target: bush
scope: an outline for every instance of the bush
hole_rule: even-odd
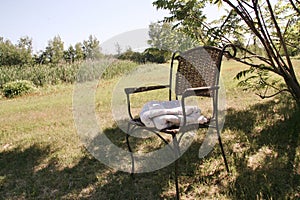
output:
[[[155,48],[147,48],[143,53],[144,60],[147,62],[160,63],[164,63],[171,58],[172,53],[166,50],[162,50]]]
[[[9,82],[3,85],[3,92],[4,96],[8,98],[12,98],[16,96],[18,96],[32,92],[35,88],[34,84],[30,81],[26,80],[19,80],[21,81],[17,81]]]
[[[118,59],[124,60],[128,60],[139,63],[151,62],[154,63],[164,63],[166,62],[171,58],[172,52],[166,50],[162,50],[155,48],[147,48],[143,53],[135,52],[130,49],[118,56]]]
[[[128,60],[139,63],[144,63],[144,55],[143,57],[142,53],[132,51],[130,48],[129,50],[128,50],[120,55],[119,57],[118,55],[118,59],[123,60]]]

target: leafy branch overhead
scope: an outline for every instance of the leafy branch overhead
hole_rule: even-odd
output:
[[[294,65],[291,58],[300,54],[300,34],[299,36],[300,25],[299,0],[260,1],[256,0],[197,0],[156,0],[152,4],[159,9],[169,10],[170,15],[164,18],[164,22],[171,22],[175,24],[174,27],[183,31],[202,44],[221,46],[227,43],[235,44],[239,51],[238,55],[235,59],[239,62],[249,65],[250,69],[241,73],[246,76],[237,75],[238,79],[244,78],[243,82],[248,82],[249,84],[240,83],[240,85],[257,90],[265,90],[258,93],[262,98],[273,96],[287,90],[299,104],[300,102],[300,86],[294,70]],[[216,6],[224,10],[226,14],[213,21],[208,21],[204,10],[207,5]],[[271,74],[275,74],[280,78],[275,81],[270,78]],[[258,87],[253,85],[264,83],[265,87]],[[273,94],[266,93],[272,87]],[[263,71],[268,71],[267,75],[262,76]],[[247,78],[246,74],[255,74]],[[249,81],[257,78],[257,81]]]

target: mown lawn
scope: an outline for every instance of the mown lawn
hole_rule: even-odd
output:
[[[72,110],[73,85],[60,85],[41,89],[33,94],[12,99],[0,98],[0,199],[129,199],[175,199],[175,185],[172,177],[173,165],[151,173],[137,174],[133,180],[128,173],[114,170],[103,164],[92,156],[81,142],[76,132]],[[222,76],[226,91],[226,105],[227,111],[225,125],[222,133],[223,141],[231,173],[227,175],[218,144],[210,154],[203,159],[198,159],[198,151],[205,132],[201,132],[187,152],[180,159],[180,186],[182,199],[300,199],[300,110],[295,107],[291,99],[284,95],[271,99],[262,100],[253,94],[236,87],[237,81],[232,79],[243,66],[227,60],[222,69]],[[117,86],[122,85],[122,80],[116,79],[100,81],[97,88],[96,103],[97,112],[105,134],[116,144],[125,149],[125,134],[117,127],[112,114],[112,97]],[[134,106],[136,112],[145,101],[151,99],[162,99],[168,97],[160,92],[140,97],[134,97],[137,102]],[[147,145],[156,144],[156,141],[151,141],[140,148],[148,148]],[[145,74],[140,78],[147,82],[150,77]],[[163,74],[156,75],[160,80],[168,74]]]

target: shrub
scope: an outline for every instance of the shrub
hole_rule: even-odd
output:
[[[171,58],[171,55],[172,53],[166,50],[162,50],[155,48],[147,48],[143,53],[144,60],[147,62],[160,63],[164,63]]]
[[[129,72],[138,66],[139,65],[134,62],[133,62],[126,60],[120,61],[122,60],[118,60],[114,62],[107,68],[105,70],[103,73],[101,78],[106,79],[111,79],[115,77],[120,76]]]
[[[128,60],[139,63],[144,63],[144,57],[142,53],[132,51],[130,48],[129,50],[128,50],[120,55],[119,57],[118,55],[118,59],[123,60]]]
[[[5,97],[9,98],[13,98],[13,97],[25,94],[32,92],[35,88],[34,84],[30,81],[26,80],[16,80],[18,81],[9,82],[3,85],[3,93]]]
[[[124,60],[128,60],[139,63],[151,62],[154,63],[164,63],[171,58],[172,52],[166,50],[162,50],[155,48],[147,48],[143,53],[135,52],[130,49],[125,52],[118,57],[118,59]]]

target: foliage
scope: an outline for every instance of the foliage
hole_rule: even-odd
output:
[[[37,53],[33,54],[32,49],[32,39],[26,36],[21,38],[15,46],[10,40],[0,37],[0,67],[3,66],[20,65],[49,64],[72,63],[78,61],[82,61],[88,59],[99,59],[102,55],[100,51],[100,43],[96,37],[89,36],[88,40],[84,40],[83,43],[76,43],[74,47],[71,44],[65,51],[64,47],[64,43],[59,35],[48,41],[48,45],[46,46],[45,50],[42,50]]]
[[[130,49],[129,49],[123,53],[118,56],[118,59],[125,60],[129,60],[138,63],[152,62],[155,63],[163,63],[167,62],[168,59],[170,59],[171,53],[170,51],[158,49],[159,48],[148,48],[144,50],[145,51],[141,53],[139,52],[135,52]]]
[[[102,78],[106,80],[109,79],[111,79],[125,74],[129,72],[138,66],[137,65],[137,64],[133,62],[124,60],[126,61],[115,60],[109,67],[108,66],[104,72],[103,71]]]
[[[84,58],[87,59],[96,59],[101,57],[100,48],[100,43],[97,38],[90,35],[88,39],[83,41],[83,48]]]
[[[263,99],[266,98],[272,97],[282,92],[288,92],[288,90],[284,89],[284,85],[279,78],[275,78],[271,76],[269,71],[263,69],[251,67],[249,69],[243,70],[238,73],[235,77],[235,79],[239,80],[238,86],[242,87],[244,91],[252,91],[257,95]]]
[[[76,43],[75,46],[75,55],[74,60],[77,61],[83,60],[84,58],[83,45],[80,43]]]
[[[177,23],[174,27],[179,28],[188,34],[193,38],[207,45],[223,46],[226,43],[232,43],[236,45],[240,51],[236,60],[249,66],[261,70],[266,70],[281,76],[285,82],[285,86],[283,90],[287,90],[300,105],[300,85],[294,71],[294,66],[290,58],[299,52],[299,28],[300,14],[299,3],[297,0],[279,1],[272,3],[268,0],[264,1],[259,1],[255,0],[251,1],[237,0],[238,1],[222,0],[213,1],[211,0],[193,0],[189,1],[183,0],[156,0],[153,4],[159,9],[165,9],[170,11],[170,16],[165,17],[164,21]],[[222,6],[227,6],[227,14],[211,22],[208,21],[203,10],[207,4]],[[281,84],[277,82],[274,84]]]
[[[147,62],[159,63],[163,63],[167,62],[170,58],[171,56],[171,52],[167,50],[163,49],[153,48],[147,48],[143,53],[144,60]]]
[[[73,63],[75,60],[76,52],[73,46],[71,44],[68,49],[65,51],[64,52],[64,56],[63,56],[65,61],[69,63]]]
[[[78,67],[78,63],[77,63],[73,65],[67,64],[62,65],[60,64],[54,65],[48,64],[36,65],[32,66],[28,65],[22,66],[4,66],[0,67],[0,88],[2,88],[5,83],[18,80],[26,80],[31,81],[37,86],[54,85],[62,82],[69,83],[74,83]]]
[[[60,37],[61,36],[55,36],[53,39],[48,42],[48,46],[46,48],[46,56],[49,60],[50,63],[57,64],[63,59],[64,53],[64,44]]]
[[[75,83],[78,71],[82,66],[87,65],[96,69],[98,69],[101,64],[101,61],[93,60],[95,61],[76,62],[69,64],[56,64],[58,65],[48,64],[37,65],[31,66],[32,65],[16,66],[4,66],[0,67],[0,89],[3,88],[6,83],[18,80],[26,80],[30,81],[37,86],[54,85],[62,83]],[[115,60],[106,70],[103,74],[102,78],[107,79],[115,77],[127,72],[134,68],[136,65],[135,63],[128,61],[123,61]],[[81,80],[94,80],[95,75],[91,69],[89,72],[82,74]]]
[[[166,22],[161,24],[157,23],[151,23],[149,26],[149,34],[150,40],[149,38],[148,43],[152,48],[156,48],[161,50],[170,51],[184,51],[196,46],[197,42],[191,38],[189,36],[179,29],[176,29],[172,28],[172,24],[170,23],[166,23]]]
[[[30,64],[32,61],[32,55],[31,57],[32,49],[32,41],[29,37],[24,37],[20,38],[20,39],[16,45],[14,45],[8,40],[4,40],[4,38],[0,36],[0,66],[3,65],[19,65]]]
[[[128,60],[139,63],[143,63],[144,62],[144,58],[142,54],[143,53],[131,51],[133,50],[130,48],[128,49],[123,53],[121,53],[118,57],[118,59],[124,60]]]
[[[12,98],[16,96],[18,96],[29,93],[35,89],[35,88],[34,84],[30,81],[26,80],[16,80],[18,81],[9,82],[3,85],[3,92],[4,96],[8,98]]]

